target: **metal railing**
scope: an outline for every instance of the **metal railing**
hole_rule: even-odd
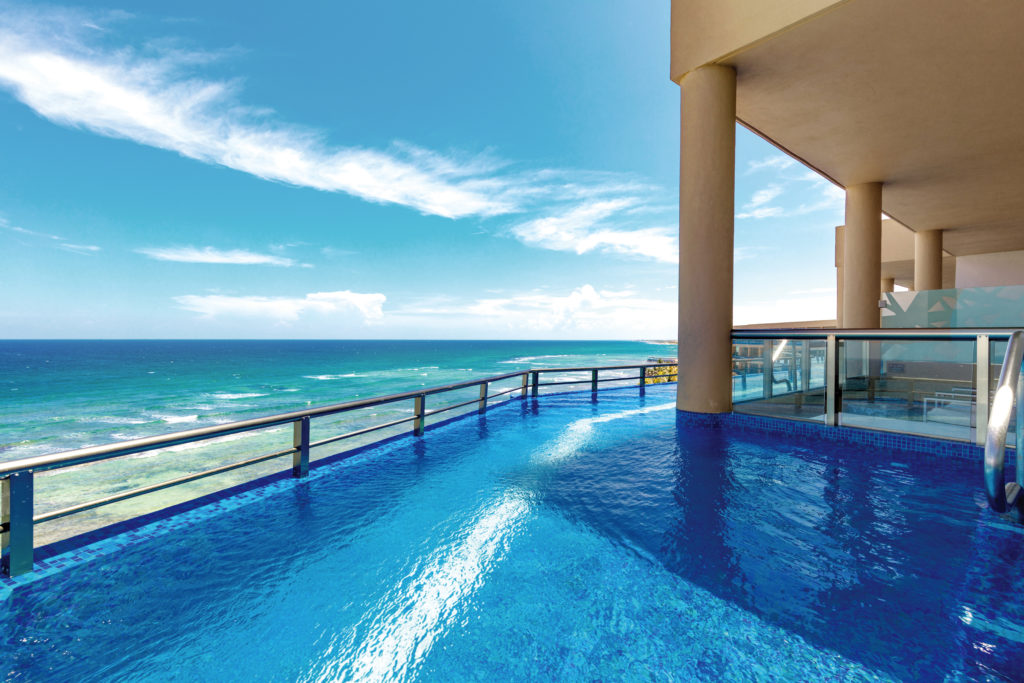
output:
[[[772,329],[732,330],[732,342],[761,341],[765,343],[765,358],[733,360],[761,361],[766,379],[765,398],[772,398],[772,384],[778,381],[769,376],[775,360],[768,360],[769,341],[824,340],[826,344],[825,373],[825,424],[836,425],[842,402],[838,344],[842,341],[879,342],[908,341],[972,341],[974,353],[974,389],[954,389],[942,399],[950,404],[973,406],[974,443],[985,447],[984,476],[986,492],[991,508],[999,513],[1012,511],[1018,519],[1024,519],[1024,403],[1024,375],[1020,372],[1024,351],[1024,331],[998,328],[930,329],[808,330]],[[1013,411],[1016,397],[1016,482],[1004,483],[1005,443]],[[1008,340],[1007,347],[994,396],[990,390],[990,341]],[[911,377],[894,378],[909,383],[911,395],[926,393],[915,390],[915,383],[942,382],[947,384],[970,383],[964,380]],[[925,420],[927,420],[927,398],[925,400]],[[869,394],[873,391],[869,383]]]
[[[864,329],[820,330],[768,329],[732,330],[732,341],[771,340],[824,340],[826,344],[825,390],[825,424],[836,425],[840,402],[839,391],[839,368],[838,345],[840,341],[887,342],[896,341],[974,341],[976,384],[979,389],[974,418],[976,427],[975,437],[977,445],[984,445],[989,419],[988,388],[990,384],[990,341],[1009,339],[1013,331],[1006,329],[959,328],[955,329]]]
[[[1016,448],[1016,482],[1006,483],[1004,478],[1005,444],[1008,428],[1015,402],[1019,411],[1022,404],[1021,389],[1021,365],[1024,358],[1024,331],[1015,331],[1011,336],[1006,350],[993,402],[985,445],[984,470],[987,498],[992,509],[1001,513],[1012,511],[1018,520],[1022,519],[1024,510],[1020,503],[1024,500],[1020,495],[1024,486],[1024,448]],[[1021,416],[1018,412],[1018,430],[1022,421]]]
[[[521,399],[538,396],[542,387],[588,384],[595,395],[601,383],[635,381],[642,394],[650,380],[671,381],[677,374],[649,375],[651,368],[674,368],[676,363],[643,363],[639,364],[590,367],[530,369],[429,388],[167,434],[113,443],[0,463],[0,485],[2,489],[2,507],[0,511],[0,541],[3,573],[14,577],[32,570],[34,550],[34,526],[71,515],[278,458],[292,455],[292,476],[304,477],[309,473],[310,449],[412,422],[412,435],[422,436],[429,417],[475,404],[479,413],[484,413],[490,400],[518,392]],[[39,515],[35,514],[34,473],[90,464],[134,454],[288,424],[293,425],[292,447],[237,462],[119,493]],[[413,404],[413,415],[311,442],[311,419],[410,400]],[[479,386],[479,397],[432,410],[427,409],[427,397]],[[542,375],[590,372],[590,378],[579,380],[540,381]],[[521,377],[521,384],[491,393],[492,384]],[[639,370],[639,375],[600,378],[600,372]]]

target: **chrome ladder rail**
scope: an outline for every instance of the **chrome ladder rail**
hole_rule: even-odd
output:
[[[991,508],[998,513],[1012,512],[1017,520],[1024,520],[1024,496],[1020,495],[1024,487],[1024,449],[1022,445],[1022,433],[1024,426],[1018,420],[1017,429],[1016,460],[1016,481],[1006,483],[1004,477],[1005,453],[1005,441],[1015,401],[1020,401],[1021,397],[1017,396],[1021,377],[1021,365],[1024,358],[1024,330],[1017,330],[1012,333],[1009,339],[989,417],[984,454],[984,473],[986,493]],[[988,400],[986,387],[978,387],[977,400]]]

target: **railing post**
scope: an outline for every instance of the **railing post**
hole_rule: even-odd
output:
[[[423,436],[425,418],[425,394],[416,395],[414,402],[414,409],[415,419],[413,423],[413,436]]]
[[[488,384],[487,382],[482,382],[480,385],[480,393],[478,405],[478,413],[485,413],[487,406]]]
[[[0,481],[2,488],[0,508],[0,521],[4,526],[4,530],[0,537],[0,549],[3,573],[13,577],[32,571],[34,547],[34,504],[33,497],[34,481],[32,472],[16,472]]]
[[[976,400],[975,404],[976,410],[976,444],[984,446],[987,436],[989,417],[990,379],[990,360],[989,335],[981,334],[976,337]]]
[[[1016,416],[1015,439],[1016,469],[1015,475],[1017,484],[1024,488],[1024,447],[1024,436],[1021,435],[1024,430],[1024,372],[1018,376],[1018,381],[1016,391]]]
[[[802,342],[801,363],[801,390],[805,393],[809,392],[810,388],[811,370],[810,347],[810,340],[805,338]]]
[[[310,453],[310,417],[306,416],[293,422],[293,447],[297,449],[293,456],[293,466],[292,471],[293,477],[301,478],[308,476]]]
[[[532,379],[532,388],[531,392],[533,397],[537,397],[539,393],[539,371],[531,371]]]
[[[837,340],[835,334],[829,334],[826,339],[825,389],[826,397],[826,425],[837,426],[837,415],[839,411],[838,400],[839,365]]]
[[[641,366],[639,370],[640,370],[639,381],[639,392],[641,396],[645,395],[647,366]]]
[[[528,393],[529,377],[529,373],[523,373],[522,378],[522,389],[521,396],[524,400],[527,397]]]
[[[592,370],[591,387],[591,391],[592,395],[596,395],[598,388],[598,370],[594,369]]]
[[[772,340],[766,338],[763,342],[763,361],[762,365],[763,385],[763,398],[766,400],[773,398],[774,370],[774,361],[772,355]]]

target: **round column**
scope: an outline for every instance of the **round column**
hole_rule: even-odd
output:
[[[679,213],[678,366],[677,409],[693,412],[715,413],[731,411],[733,271],[736,91],[736,74],[732,68],[712,64],[688,73],[681,82],[680,208]]]
[[[915,291],[942,289],[942,231],[921,231],[915,233],[914,287]]]
[[[844,230],[843,269],[844,278],[843,297],[843,326],[847,328],[880,328],[880,318],[878,305],[881,274],[881,183],[867,183],[848,187],[846,193],[846,222]]]

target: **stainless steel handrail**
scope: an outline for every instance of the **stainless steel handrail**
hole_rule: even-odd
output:
[[[0,481],[3,503],[0,507],[0,532],[3,536],[3,571],[12,576],[31,571],[33,565],[34,537],[32,529],[34,525],[284,456],[294,455],[292,474],[301,478],[308,472],[310,449],[412,421],[414,436],[422,435],[426,418],[471,405],[476,404],[480,413],[486,411],[488,400],[520,391],[524,400],[528,395],[537,396],[540,387],[590,383],[596,392],[598,382],[638,381],[641,394],[650,380],[668,381],[669,375],[647,375],[650,368],[676,367],[676,363],[660,362],[578,368],[535,368],[433,387],[196,429],[49,454],[0,463]],[[294,425],[294,440],[291,448],[126,491],[39,515],[34,514],[34,474],[122,457],[127,455],[221,437],[290,423]],[[310,440],[310,418],[328,416],[410,399],[414,401],[413,415],[317,441]],[[480,387],[480,397],[430,410],[425,407],[426,397],[470,387]],[[591,372],[591,380],[540,382],[541,374]],[[640,370],[639,375],[598,379],[599,371]],[[519,377],[522,385],[490,393],[491,384]]]
[[[540,368],[509,373],[379,397],[375,397],[219,425],[77,449],[0,463],[0,477],[21,471],[42,471],[67,467],[163,448],[264,428],[292,423],[305,417],[321,417],[371,407],[477,386],[484,382],[493,383],[533,373],[556,373],[636,369],[656,367],[674,367],[676,363],[653,363],[647,364],[606,366],[581,368]],[[623,377],[621,381],[641,378],[637,377]],[[541,382],[539,386],[554,384]]]
[[[823,340],[833,335],[838,340],[851,339],[874,341],[905,340],[972,340],[981,335],[987,335],[991,339],[1007,339],[1013,334],[1013,329],[999,328],[926,328],[904,329],[834,329],[804,330],[775,328],[777,329],[733,329],[731,335],[733,339],[810,339]]]
[[[1023,511],[1020,504],[1024,499],[1020,494],[1024,483],[1024,451],[1021,447],[1022,425],[1017,424],[1017,443],[1016,482],[1004,482],[1005,441],[1015,401],[1023,398],[1015,395],[1015,391],[1018,387],[1024,350],[1024,330],[1016,330],[1010,336],[989,418],[984,457],[984,477],[987,498],[992,509],[1000,513],[1015,510],[1019,517]]]

